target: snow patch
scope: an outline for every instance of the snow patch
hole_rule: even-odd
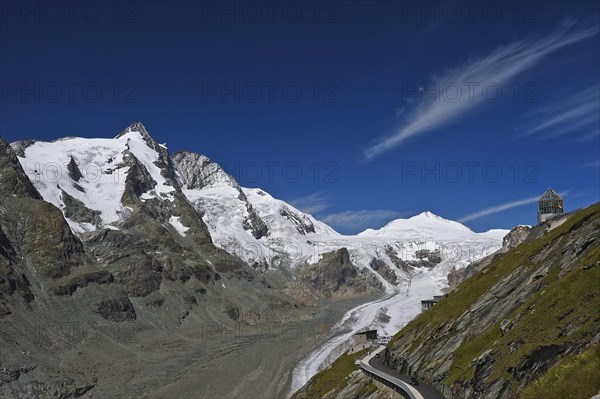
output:
[[[178,216],[171,216],[169,220],[169,222],[182,237],[186,237],[187,234],[186,234],[189,229],[189,228],[183,225],[180,221]]]

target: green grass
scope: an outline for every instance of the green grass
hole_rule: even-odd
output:
[[[369,381],[369,383],[365,385],[364,384],[358,392],[358,397],[366,397],[378,390],[377,386],[371,381]]]
[[[589,348],[577,355],[567,357],[539,378],[528,385],[520,395],[519,399],[560,398],[589,398],[598,393],[600,389],[600,344]]]
[[[321,371],[312,378],[307,385],[308,389],[302,397],[320,399],[326,394],[330,392],[342,389],[345,385],[347,377],[354,371],[359,369],[355,361],[366,356],[370,349],[366,349],[352,354],[346,353],[340,356],[331,366],[326,369]],[[366,395],[370,392],[374,392],[377,388],[371,383],[362,388]],[[294,398],[298,397],[298,393],[292,397]]]
[[[486,350],[492,348],[501,336],[499,324],[498,323],[484,333],[476,336],[459,347],[459,349],[455,352],[452,367],[449,374],[446,378],[447,381],[455,381],[461,379],[469,379],[473,377],[474,368],[468,368],[474,358],[476,358]]]
[[[570,231],[577,228],[583,219],[600,219],[600,204],[596,204],[567,220],[564,224],[536,240],[521,245],[493,262],[467,280],[431,309],[419,315],[392,339],[389,346],[395,353],[412,352],[421,346],[420,351],[427,351],[435,346],[439,348],[450,335],[460,332],[448,330],[447,322],[454,321],[470,308],[477,300],[500,281],[515,272],[522,279],[529,279],[543,264],[536,257],[545,251],[544,262],[550,265],[549,273],[537,279],[545,287],[528,298],[515,310],[504,318],[521,320],[502,336],[499,326],[500,319],[483,331],[474,331],[478,324],[471,325],[469,335],[451,355],[452,364],[444,382],[448,387],[460,381],[472,379],[475,369],[475,359],[488,349],[492,349],[495,360],[488,383],[501,378],[511,382],[516,389],[519,385],[507,369],[519,366],[527,355],[540,346],[555,345],[562,347],[589,343],[598,329],[600,318],[597,311],[600,307],[600,266],[589,267],[600,261],[600,247],[597,240],[578,256],[571,270],[559,278],[561,260],[565,257],[566,246]],[[521,343],[511,349],[511,343],[516,341]],[[446,359],[436,359],[436,363],[441,362]]]
[[[477,273],[458,287],[445,298],[438,302],[432,310],[425,311],[412,321],[389,342],[391,347],[395,342],[416,331],[421,332],[429,332],[432,325],[440,325],[447,321],[456,319],[463,313],[502,278],[507,276],[521,265],[519,253],[509,252],[497,261],[490,265],[481,272]],[[423,337],[417,338],[411,349],[416,348],[422,341]],[[528,267],[527,263],[523,266]]]

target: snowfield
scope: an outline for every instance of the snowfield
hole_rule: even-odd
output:
[[[75,234],[102,228],[117,228],[111,224],[121,221],[130,210],[122,204],[121,199],[125,189],[125,181],[129,168],[124,162],[124,155],[129,152],[138,159],[157,183],[154,189],[142,195],[141,199],[157,198],[170,199],[175,187],[167,185],[159,167],[154,163],[159,157],[158,153],[147,145],[141,133],[130,129],[114,139],[67,138],[49,142],[37,141],[25,148],[23,157],[18,158],[25,172],[44,199],[64,211],[65,207],[62,191],[81,202],[90,210],[99,212],[101,222],[97,227],[89,223],[75,221],[64,216]],[[75,182],[69,175],[68,167],[72,157],[83,176]]]
[[[65,207],[61,191],[82,202],[87,208],[100,212],[100,217],[103,224],[109,224],[119,221],[121,213],[125,211],[120,201],[124,191],[125,178],[128,168],[119,166],[123,161],[123,153],[126,144],[126,140],[108,139],[97,139],[69,138],[50,142],[36,142],[25,149],[25,157],[18,158],[23,168],[34,185],[45,200],[53,204],[63,211]],[[76,184],[85,191],[79,190],[69,175],[67,167],[72,157],[75,161],[83,177]],[[95,226],[88,223],[79,223],[66,218],[72,229],[76,232],[95,230]]]
[[[432,270],[432,277],[443,286],[449,271],[454,267],[459,269],[499,249],[508,230],[498,230],[482,233],[475,233],[462,224],[444,219],[427,211],[408,219],[398,219],[378,230],[368,230],[353,236],[340,234],[322,222],[282,201],[274,198],[262,190],[244,188],[243,192],[259,216],[269,228],[270,235],[257,239],[242,228],[243,212],[235,209],[236,200],[230,197],[229,201],[217,200],[210,201],[204,194],[204,202],[199,200],[200,194],[196,193],[196,204],[205,212],[204,219],[216,244],[237,255],[251,264],[262,261],[275,268],[281,265],[289,265],[292,269],[317,262],[324,254],[344,247],[348,249],[353,264],[360,269],[366,268],[371,269],[372,259],[381,259],[392,269],[401,280],[407,280],[410,276],[395,266],[391,256],[407,261],[417,260],[416,252],[425,249],[440,252],[443,261]],[[374,272],[389,291],[391,285],[378,274]],[[224,215],[233,215],[229,225],[223,223]],[[313,226],[313,231],[305,232],[308,225]],[[211,193],[211,189],[206,187],[206,193]]]

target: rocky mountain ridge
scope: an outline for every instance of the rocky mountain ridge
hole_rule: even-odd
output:
[[[146,395],[182,381],[177,393],[206,391],[208,395],[229,395],[231,387],[207,387],[183,382],[182,369],[204,376],[221,369],[229,354],[239,353],[228,342],[209,345],[199,331],[220,335],[215,326],[255,326],[307,322],[325,307],[347,300],[358,300],[388,291],[388,296],[421,270],[433,270],[442,282],[450,265],[464,265],[500,247],[500,236],[473,233],[462,237],[400,237],[385,235],[374,237],[342,236],[325,224],[257,188],[243,188],[218,165],[200,154],[181,152],[170,156],[166,146],[155,141],[141,124],[132,124],[113,139],[66,138],[50,142],[26,140],[9,145],[0,140],[0,326],[0,397],[79,397],[101,392],[114,398]],[[152,360],[163,356],[164,344],[177,348],[166,367]],[[251,355],[248,366],[264,358]],[[203,367],[206,362],[217,362],[213,370]],[[128,385],[115,383],[120,377],[132,383]],[[61,375],[57,375],[56,363],[61,363]],[[74,334],[64,324],[76,326]],[[249,380],[246,389],[258,386]],[[162,376],[149,381],[147,375]],[[441,217],[433,222],[447,223]],[[119,361],[110,358],[119,354]]]
[[[505,230],[494,230],[484,233],[475,233],[463,225],[426,212],[407,219],[398,219],[377,231],[369,229],[355,236],[343,236],[322,222],[259,189],[243,188],[215,162],[200,154],[182,151],[170,156],[166,146],[155,141],[141,123],[134,123],[113,139],[91,139],[67,138],[48,143],[27,140],[12,144],[27,174],[44,199],[61,209],[75,234],[82,235],[100,229],[118,230],[136,209],[145,208],[164,225],[178,232],[184,239],[202,243],[212,242],[218,247],[236,256],[256,270],[282,269],[294,276],[301,265],[317,263],[325,254],[347,248],[354,266],[375,276],[387,290],[410,278],[412,271],[421,267],[436,267],[442,285],[450,267],[461,268],[473,261],[498,249]],[[422,250],[437,251],[442,254],[441,264],[426,263],[414,255]]]
[[[151,143],[154,153],[139,147],[149,139],[128,129],[118,138],[119,151],[111,161],[103,157],[103,178],[118,169],[127,170],[116,183],[121,194],[118,206],[94,208],[94,201],[115,193],[115,187],[98,187],[77,177],[86,173],[80,165],[90,147],[75,145],[71,147],[72,157],[62,157],[69,175],[54,174],[47,180],[31,178],[49,172],[18,158],[18,154],[27,155],[33,148],[55,156],[57,152],[42,143],[31,142],[12,148],[0,139],[0,368],[0,397],[77,397],[95,392],[114,397],[130,397],[150,392],[181,377],[182,367],[199,367],[213,351],[223,354],[219,346],[209,346],[199,333],[205,331],[207,323],[230,325],[244,315],[244,324],[281,323],[302,320],[311,316],[312,309],[301,308],[298,302],[284,293],[285,281],[279,276],[259,273],[239,259],[215,246],[200,216],[183,195],[167,159],[160,151],[160,145]],[[183,352],[172,354],[173,366],[164,365],[157,371],[152,359],[161,353],[161,345],[169,342]],[[105,375],[106,370],[134,381],[141,381],[146,374],[162,376],[135,386],[126,386]],[[139,159],[148,153],[156,169],[150,171]],[[60,148],[78,139],[67,139],[53,143]],[[90,223],[90,215],[97,215],[96,224]],[[75,170],[71,158],[80,161]]]

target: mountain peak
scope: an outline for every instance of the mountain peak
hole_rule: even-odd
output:
[[[432,212],[428,211],[424,211],[407,219],[397,219],[389,223],[394,223],[395,221],[410,220],[417,222],[430,223],[441,223],[448,222],[457,223],[453,221],[448,219],[447,219]]]
[[[413,217],[426,217],[430,218],[445,219],[429,211],[425,211]]]
[[[162,154],[162,156],[166,158],[168,153],[165,144],[160,144],[149,134],[144,125],[140,122],[134,122],[125,129],[114,138],[118,139],[136,132],[146,144],[150,148],[157,152]],[[131,139],[131,136],[127,137]]]
[[[142,122],[134,122],[118,134],[115,138],[120,138],[125,135],[129,133],[136,132],[140,134],[144,139],[148,139],[153,140],[152,138],[146,129]]]
[[[425,237],[442,240],[471,238],[476,237],[475,233],[467,227],[458,222],[446,219],[429,211],[426,211],[406,219],[395,219],[380,229],[376,230],[368,229],[358,235],[363,237],[372,236],[389,236],[406,238],[415,237]]]

